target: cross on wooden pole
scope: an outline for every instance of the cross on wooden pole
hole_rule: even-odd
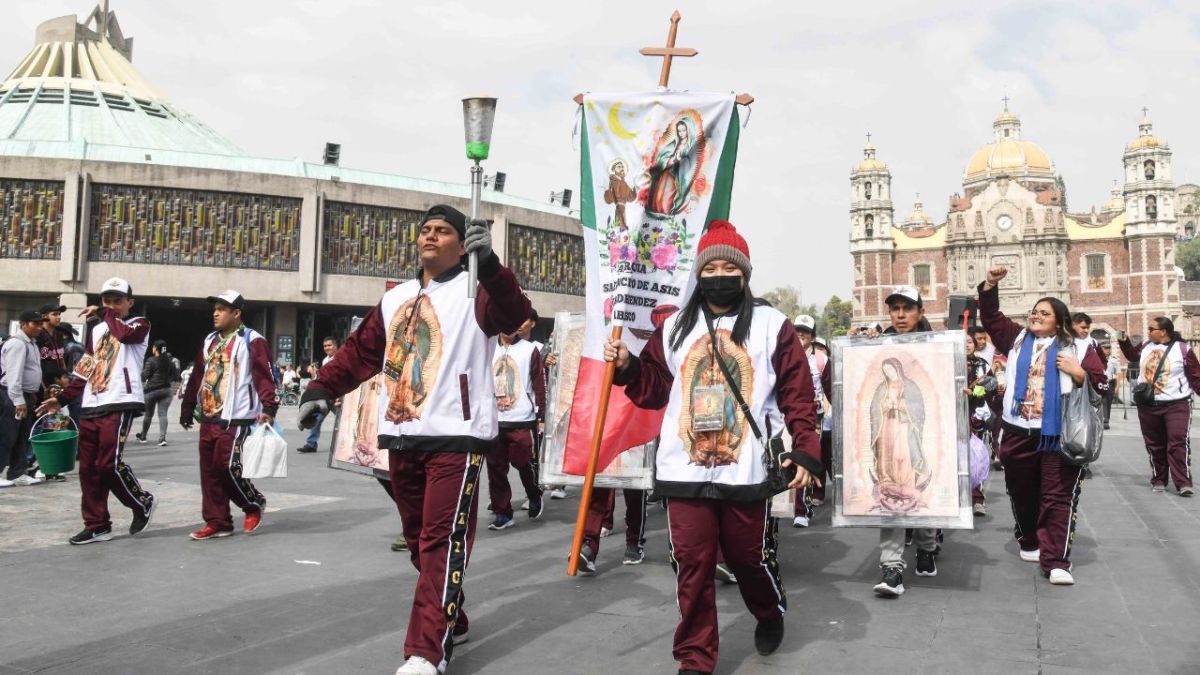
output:
[[[668,87],[673,58],[677,56],[682,57],[693,57],[698,55],[698,50],[691,48],[679,48],[675,46],[678,28],[681,16],[677,9],[672,15],[670,20],[671,24],[665,47],[647,47],[640,50],[641,55],[659,57],[663,58],[663,62],[659,80],[659,87]],[[749,105],[754,102],[754,97],[746,92],[735,96],[735,103],[742,105]],[[576,104],[583,105],[583,94],[577,94],[573,99]]]
[[[699,52],[692,48],[679,48],[675,46],[679,21],[681,16],[677,9],[670,18],[670,27],[665,48],[648,47],[640,49],[640,53],[645,56],[653,56],[662,57],[663,61],[659,79],[659,87],[668,87],[673,58],[677,56],[684,57],[695,57]]]

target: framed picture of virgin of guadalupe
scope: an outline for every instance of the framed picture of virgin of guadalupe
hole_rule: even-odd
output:
[[[968,446],[969,430],[965,395],[966,379],[965,337],[962,330],[834,339],[833,344],[833,526],[838,527],[914,527],[968,529],[973,527]]]

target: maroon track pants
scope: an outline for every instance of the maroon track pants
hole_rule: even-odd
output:
[[[466,632],[469,622],[463,608],[464,601],[463,584],[476,529],[477,495],[483,454],[390,450],[389,467],[393,495],[402,520],[403,534],[409,548],[411,561],[418,574],[404,647],[404,657],[419,656],[444,669],[452,654],[452,635]]]
[[[1037,450],[1040,435],[1025,436],[1013,433],[1007,425],[1003,428],[998,454],[1005,468],[1004,476],[1012,507],[1015,523],[1014,531],[1021,550],[1040,550],[1041,571],[1048,574],[1052,569],[1070,569],[1070,555],[1076,524],[1078,504],[1083,482],[1082,467],[1063,461],[1057,453]]]
[[[1166,486],[1169,477],[1174,479],[1175,488],[1179,489],[1193,485],[1190,469],[1190,441],[1189,437],[1191,414],[1190,402],[1186,399],[1162,406],[1138,406],[1138,416],[1152,470],[1151,486]]]
[[[508,477],[510,466],[516,468],[527,497],[531,500],[540,498],[542,493],[538,485],[534,467],[534,429],[522,428],[501,429],[499,432],[496,448],[487,455],[487,466],[490,502],[495,515],[513,517],[512,490]]]
[[[152,494],[142,489],[131,467],[124,462],[123,453],[128,434],[135,414],[131,411],[118,411],[98,417],[80,419],[79,424],[79,443],[78,454],[81,495],[81,509],[85,527],[93,530],[111,527],[108,499],[110,492],[124,505],[136,514],[147,515],[155,499]]]
[[[266,499],[249,480],[243,477],[241,457],[243,443],[253,429],[252,425],[241,425],[224,428],[214,423],[201,423],[199,445],[200,482],[202,493],[202,516],[207,525],[222,531],[233,530],[233,524],[230,506],[231,501],[245,512],[260,510],[265,507]]]
[[[589,545],[594,554],[599,552],[601,527],[612,529],[616,498],[616,489],[596,487],[593,490],[585,520],[583,544]],[[641,549],[645,543],[646,502],[648,490],[622,489],[625,504],[626,544],[628,548],[634,546]]]
[[[673,655],[681,670],[693,669],[702,672],[713,672],[717,663],[719,638],[715,592],[714,571],[720,551],[737,578],[744,604],[759,622],[780,620],[786,608],[786,599],[777,559],[776,522],[769,514],[770,500],[746,502],[708,499],[688,499],[671,497],[667,506],[670,543],[677,576],[677,597],[681,618],[674,636]]]

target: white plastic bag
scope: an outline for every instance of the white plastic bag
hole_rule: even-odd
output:
[[[287,477],[287,443],[272,425],[259,423],[243,443],[241,455],[242,465],[242,476],[249,479],[262,478],[278,478]]]

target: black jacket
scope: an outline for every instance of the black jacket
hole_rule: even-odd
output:
[[[144,363],[142,377],[144,384],[144,391],[148,392],[171,388],[172,381],[178,381],[179,377],[175,370],[175,366],[169,353],[164,352],[158,356],[147,358]]]

